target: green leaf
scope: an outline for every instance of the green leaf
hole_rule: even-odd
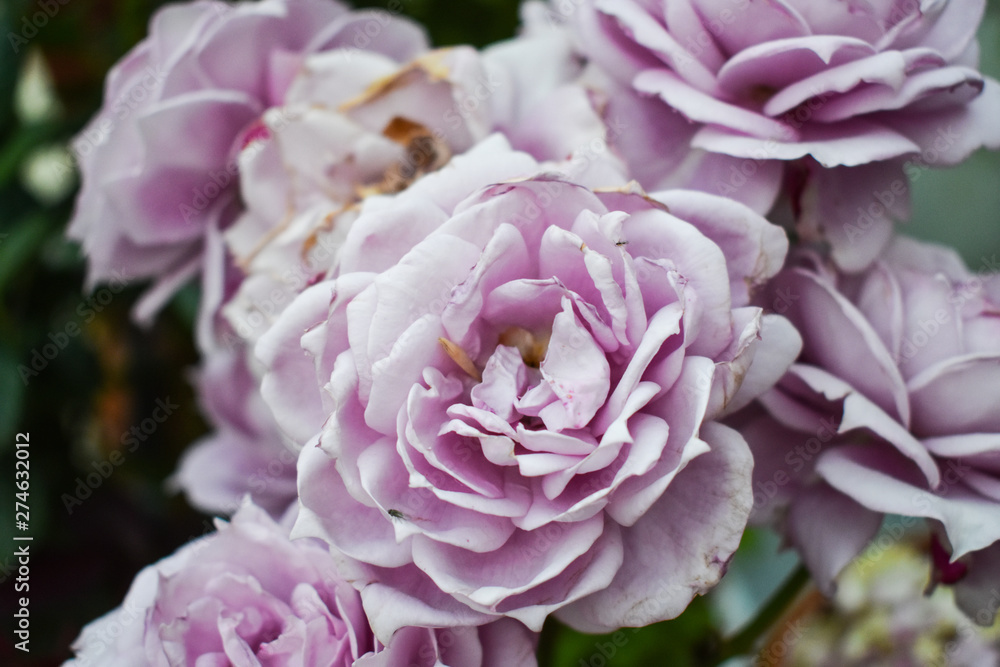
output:
[[[704,599],[699,597],[692,601],[683,614],[675,619],[640,628],[624,628],[615,632],[601,635],[587,635],[568,628],[551,617],[547,621],[542,634],[539,651],[539,664],[554,667],[646,667],[650,665],[669,665],[673,667],[700,667],[707,664],[717,645],[709,608]]]

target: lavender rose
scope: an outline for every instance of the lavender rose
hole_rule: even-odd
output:
[[[648,197],[628,185],[596,192],[556,173],[524,178],[543,169],[497,136],[394,197],[369,197],[345,239],[337,277],[305,289],[257,344],[257,354],[267,369],[261,391],[285,432],[306,446],[299,460],[300,516],[293,534],[322,537],[343,554],[343,569],[359,589],[377,637],[408,625],[462,625],[512,617],[537,630],[551,611],[578,628],[593,631],[669,619],[718,580],[740,538],[749,508],[750,459],[739,434],[710,420],[745,403],[779,377],[797,350],[795,336],[781,317],[762,318],[760,310],[746,305],[751,292],[779,268],[788,245],[784,233],[742,205],[703,193],[675,192]]]
[[[755,455],[755,494],[761,517],[780,520],[817,579],[829,589],[838,571],[863,548],[887,513],[926,518],[939,529],[952,561],[967,556],[997,575],[997,542],[1000,538],[1000,418],[996,409],[997,386],[1000,381],[1000,274],[973,275],[953,252],[938,246],[897,237],[879,262],[856,278],[841,275],[808,256],[775,278],[764,301],[790,318],[804,337],[803,355],[778,385],[759,399],[763,410],[740,426]],[[988,588],[960,590],[959,602],[973,614],[981,607],[976,597]],[[966,570],[961,566],[944,573],[946,583],[962,582]]]
[[[198,508],[229,514],[245,492],[272,512],[284,509],[294,471],[288,460],[295,455],[275,432],[267,411],[259,412],[253,365],[239,358],[244,348],[254,343],[301,289],[328,274],[361,200],[370,195],[403,190],[417,178],[446,164],[452,154],[466,151],[496,126],[520,126],[549,131],[523,119],[558,93],[557,103],[587,97],[582,88],[562,90],[560,85],[575,76],[574,60],[565,34],[548,32],[499,45],[483,57],[469,46],[431,50],[404,64],[381,52],[334,49],[302,56],[278,106],[270,108],[241,133],[237,161],[242,210],[225,232],[209,227],[204,236],[201,313],[198,319],[198,340],[208,370],[198,388],[216,431],[187,454],[175,479]],[[528,132],[514,133],[540,157],[563,156],[602,137],[604,129],[597,114],[584,104],[572,122],[560,121],[559,130],[544,141]]]
[[[582,4],[554,1],[555,10],[572,16],[583,50],[601,70],[596,84],[612,90],[611,108],[642,129],[624,137],[621,146],[641,182],[651,188],[684,185],[732,196],[765,211],[781,190],[788,196],[803,239],[828,241],[836,261],[847,270],[860,270],[876,258],[892,233],[892,220],[908,216],[907,179],[903,172],[959,162],[981,145],[1000,149],[1000,85],[977,72],[976,28],[983,14],[985,0],[844,2],[832,0],[650,0],[585,0]]]
[[[138,311],[147,316],[183,281],[200,269],[200,255],[207,230],[224,228],[238,211],[235,152],[244,133],[266,109],[280,103],[305,54],[327,50],[367,48],[399,60],[407,59],[426,48],[422,30],[383,12],[350,12],[334,0],[267,0],[234,4],[206,0],[163,8],[151,19],[150,35],[113,68],[107,78],[104,106],[74,143],[84,182],[68,234],[82,243],[90,262],[89,282],[103,281],[116,269],[138,277],[154,277],[161,282]],[[375,40],[365,32],[370,24],[379,29]]]
[[[310,667],[319,665],[352,667],[481,667],[534,666],[534,637],[516,622],[504,620],[485,626],[439,630],[413,627],[399,630],[388,648],[377,642],[369,627],[358,595],[337,571],[324,545],[311,539],[288,541],[287,529],[271,520],[262,510],[247,502],[228,524],[218,521],[218,532],[192,543],[138,574],[121,607],[86,626],[74,645],[76,656],[66,666],[207,665]]]

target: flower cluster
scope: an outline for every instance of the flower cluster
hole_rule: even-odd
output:
[[[950,584],[967,613],[983,608],[983,583],[1000,579],[1000,420],[1000,278],[991,270],[974,274],[951,251],[894,235],[892,221],[908,214],[907,165],[955,164],[980,146],[999,147],[1000,87],[974,68],[981,2],[893,3],[587,0],[524,5],[521,35],[481,51],[467,46],[432,48],[417,25],[384,11],[351,11],[332,0],[199,1],[161,9],[142,43],[109,73],[105,106],[78,139],[83,185],[68,234],[82,242],[94,283],[117,271],[156,281],[136,312],[146,319],[182,284],[199,273],[202,287],[195,336],[204,358],[195,384],[213,432],[188,451],[172,481],[202,511],[236,515],[212,534],[139,574],[122,607],[84,629],[74,664],[475,665],[534,665],[535,636],[549,617],[588,633],[673,619],[720,580],[751,519],[783,530],[824,592],[872,539],[886,513],[927,520],[934,534],[935,582]]]

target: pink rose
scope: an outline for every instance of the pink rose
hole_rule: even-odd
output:
[[[780,376],[797,351],[797,338],[781,317],[766,317],[748,304],[751,293],[780,267],[788,244],[783,232],[740,204],[707,194],[674,191],[649,197],[627,185],[595,191],[545,168],[496,136],[395,196],[367,198],[344,241],[337,276],[305,289],[259,341],[256,354],[267,369],[261,391],[285,433],[305,446],[299,461],[300,516],[294,534],[322,537],[344,555],[344,570],[360,591],[377,637],[408,625],[460,626],[510,616],[537,630],[550,613],[587,632],[670,619],[719,579],[739,541],[750,505],[750,459],[740,434],[711,420],[748,402]],[[568,172],[586,172],[588,165],[569,163]]]
[[[334,0],[267,0],[232,4],[208,0],[165,7],[151,20],[149,36],[122,59],[108,74],[103,108],[73,143],[82,174],[82,188],[68,234],[82,242],[90,263],[89,283],[105,280],[116,271],[140,278],[155,277],[160,284],[139,308],[140,315],[149,315],[184,281],[200,270],[203,243],[208,230],[225,228],[238,211],[235,153],[244,134],[267,108],[280,103],[305,54],[322,51],[369,48],[401,61],[426,48],[421,29],[381,12],[351,12]],[[370,23],[380,29],[374,41],[364,30]]]
[[[733,197],[765,213],[781,191],[788,199],[803,240],[829,242],[838,265],[856,272],[871,263],[890,239],[893,221],[909,215],[908,176],[929,166],[954,165],[982,145],[1000,149],[1000,85],[977,72],[976,30],[983,13],[985,0],[848,2],[837,0],[586,0],[581,4],[555,1],[556,12],[572,16],[582,50],[596,66],[594,85],[611,91],[610,109],[636,127],[618,143],[641,183],[648,188],[688,186]]]
[[[604,128],[580,87],[563,92],[560,86],[574,76],[576,66],[565,33],[519,39],[496,46],[484,56],[464,46],[429,51],[404,64],[379,51],[327,50],[302,57],[277,106],[267,109],[239,138],[238,183],[243,209],[224,233],[212,227],[204,235],[202,295],[197,337],[209,369],[232,368],[230,382],[207,380],[198,385],[216,431],[186,455],[175,479],[199,508],[230,514],[241,494],[252,491],[255,501],[273,511],[285,507],[293,453],[277,437],[267,411],[262,415],[254,406],[261,400],[254,384],[252,366],[236,359],[240,349],[255,342],[305,286],[322,278],[335,264],[337,252],[363,198],[402,190],[422,175],[440,168],[455,154],[469,149],[495,126],[527,128],[534,125],[522,118],[540,105],[563,102],[567,94],[584,100],[573,122],[560,122],[558,135],[539,142],[528,132],[515,133],[541,157],[562,157],[602,137]],[[241,396],[243,417],[236,422],[212,406],[233,403],[233,395]]]
[[[407,627],[396,633],[386,648],[371,633],[358,595],[339,573],[324,545],[312,539],[289,541],[286,528],[272,521],[262,510],[247,502],[229,523],[217,522],[218,532],[186,545],[176,553],[139,572],[121,606],[85,627],[73,647],[77,657],[66,663],[67,667],[115,667],[193,665],[312,667],[320,665],[335,667],[531,667],[537,664],[534,657],[535,637],[514,621],[503,620],[486,626],[439,629]]]
[[[808,254],[773,279],[762,302],[790,319],[803,336],[803,355],[776,387],[760,397],[761,411],[737,419],[755,455],[755,501],[760,517],[778,520],[814,575],[829,590],[835,576],[875,534],[885,513],[924,518],[941,530],[951,561],[968,555],[998,573],[996,544],[1000,537],[1000,414],[996,409],[1000,380],[1000,275],[994,272],[972,274],[953,251],[900,237],[892,241],[882,259],[858,277],[841,275]],[[965,571],[959,568],[943,577],[951,584],[962,580]],[[961,594],[958,599],[972,615],[980,609],[976,603],[964,604]]]

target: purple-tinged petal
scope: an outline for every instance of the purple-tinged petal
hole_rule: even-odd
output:
[[[910,409],[903,379],[895,362],[878,335],[857,308],[830,284],[804,269],[791,269],[776,278],[772,283],[776,300],[781,298],[779,311],[791,321],[801,333],[804,340],[802,358],[805,362],[821,366],[844,380],[905,425],[910,421]]]
[[[872,510],[879,512],[924,517],[941,521],[954,548],[953,558],[984,548],[1000,539],[1000,516],[995,502],[973,493],[958,481],[951,485],[944,485],[938,493],[934,493],[921,483],[921,477],[913,468],[900,465],[899,454],[888,448],[880,447],[849,445],[827,451],[818,460],[816,470],[830,485]]]
[[[906,80],[908,62],[905,56],[898,52],[890,51],[872,55],[861,59],[826,69],[816,74],[797,81],[781,90],[768,100],[763,109],[764,114],[774,117],[784,114],[813,98],[819,98],[817,113],[823,114],[827,106],[827,100],[832,97],[836,104],[835,94],[850,91],[862,84],[878,84],[898,92]]]
[[[583,632],[607,632],[622,626],[641,626],[678,616],[696,595],[702,594],[722,576],[729,560],[739,543],[751,508],[750,479],[752,460],[745,441],[732,429],[710,422],[703,426],[703,435],[711,444],[711,451],[683,464],[684,468],[659,499],[640,520],[622,531],[626,554],[624,564],[609,587],[557,612],[558,619]]]
[[[881,161],[920,151],[920,145],[908,135],[904,126],[897,126],[894,120],[892,126],[864,119],[852,119],[847,122],[834,125],[806,125],[799,130],[799,139],[791,141],[781,141],[738,134],[725,127],[709,125],[699,130],[691,141],[692,147],[722,153],[736,157],[758,159],[793,160],[810,155],[824,167],[855,166],[875,161]]]
[[[314,362],[301,346],[302,333],[324,321],[336,293],[335,288],[327,282],[308,289],[295,300],[269,331],[262,336],[256,348],[257,357],[267,370],[261,384],[261,392],[272,411],[279,426],[297,443],[304,444],[320,429],[326,417],[317,384],[301,383],[299,376],[314,374]]]
[[[383,567],[399,567],[409,562],[411,557],[410,541],[397,545],[391,523],[370,498],[363,504],[348,492],[336,468],[336,463],[323,451],[311,443],[302,450],[299,461],[299,484],[301,507],[291,534],[293,538],[316,537],[335,546],[346,555]],[[342,511],[344,507],[352,507],[350,512]]]
[[[741,51],[728,60],[718,73],[719,87],[735,97],[743,97],[759,86],[780,90],[795,82],[814,75],[831,67],[835,67],[874,54],[874,49],[866,42],[855,37],[836,35],[811,35],[807,36],[760,42]]]
[[[669,70],[651,70],[642,73],[635,78],[634,85],[637,91],[658,96],[671,107],[679,111],[691,121],[721,126],[733,131],[771,141],[795,142],[800,136],[791,126],[758,113],[718,99],[693,87]]]
[[[726,255],[734,308],[747,305],[756,290],[780,271],[788,250],[788,239],[784,231],[739,202],[713,195],[691,191],[675,190],[650,194],[653,198],[665,204],[673,215],[690,222],[721,248]]]
[[[930,367],[911,379],[908,384],[913,412],[913,431],[924,436],[939,436],[960,433],[994,433],[1000,431],[1000,412],[996,408],[1000,387],[1000,355],[991,354],[981,355],[972,354],[954,357]]]
[[[807,182],[795,202],[800,208],[797,229],[805,241],[824,240],[831,246],[831,254],[838,266],[849,272],[859,271],[869,266],[880,256],[891,239],[895,220],[906,220],[910,214],[910,198],[901,158],[851,166],[822,167],[810,160],[806,164]]]
[[[786,520],[786,528],[791,543],[795,546],[819,587],[827,595],[832,595],[836,587],[835,580],[843,568],[862,552],[865,547],[878,531],[882,521],[881,515],[864,507],[826,484],[821,483],[812,486],[799,494],[791,505]]]
[[[673,36],[657,23],[648,19],[638,5],[631,0],[596,0],[595,7],[606,16],[615,18],[625,33],[640,46],[648,48],[657,57],[669,65],[686,80],[703,90],[713,90],[715,86],[713,73],[697,59],[693,58],[687,48],[675,40]]]
[[[787,319],[778,315],[768,314],[761,318],[759,329],[752,327],[753,338],[739,356],[734,360],[737,373],[735,395],[726,394],[717,413],[711,407],[707,413],[717,419],[730,415],[740,410],[774,386],[788,370],[799,354],[802,348],[802,337]]]
[[[994,121],[1000,114],[1000,83],[986,76],[982,93],[965,106],[955,107],[892,118],[892,127],[913,141],[919,148],[922,162],[934,166],[954,165],[965,159],[976,149],[983,147],[995,150],[1000,148],[1000,125]]]

